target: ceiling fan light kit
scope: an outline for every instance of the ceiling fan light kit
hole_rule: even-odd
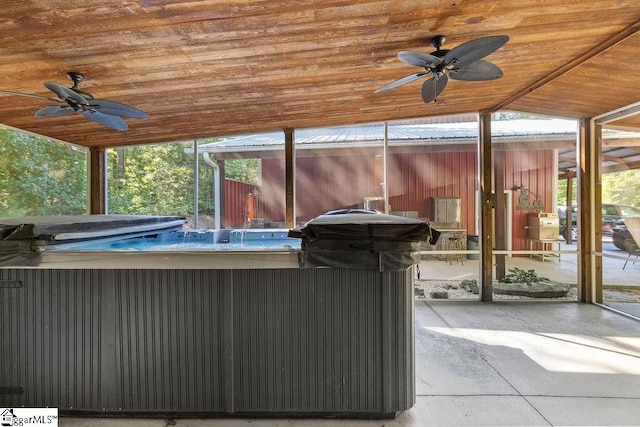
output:
[[[429,54],[412,51],[400,51],[397,58],[405,64],[422,67],[425,71],[414,73],[401,78],[377,89],[374,93],[383,92],[410,83],[428,75],[432,76],[423,83],[421,94],[425,103],[433,102],[445,88],[449,79],[468,81],[481,81],[498,79],[503,76],[502,70],[494,64],[482,59],[500,48],[509,41],[509,37],[505,35],[489,36],[465,42],[450,50],[441,49],[447,37],[439,35],[431,39],[431,44],[437,50]]]

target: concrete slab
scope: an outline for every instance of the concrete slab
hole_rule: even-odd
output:
[[[437,301],[416,303],[416,358],[417,392],[416,405],[393,420],[243,419],[177,419],[173,425],[162,419],[124,419],[62,418],[59,425],[78,427],[155,427],[175,425],[179,427],[294,426],[453,426],[640,425],[640,321],[598,306],[569,302],[499,302],[490,304],[474,302]]]
[[[504,381],[522,395],[591,396],[608,396],[622,398],[640,398],[640,337],[637,330],[638,322],[596,306],[573,303],[511,303],[492,304],[470,304],[465,306],[466,316],[458,316],[460,306],[429,304],[449,323],[449,328],[433,330],[467,342],[474,351],[464,356],[476,358],[479,354],[490,370],[497,372]],[[612,329],[606,320],[615,320],[620,328]]]
[[[640,426],[640,401],[636,399],[592,398],[581,398],[545,396],[535,396],[526,398],[553,426]]]
[[[416,391],[417,395],[517,395],[517,391],[494,370],[472,342],[463,338],[458,338],[446,333],[450,329],[446,323],[431,306],[423,302],[416,302]]]
[[[621,302],[608,302],[604,301],[606,306],[618,311],[622,312],[640,319],[640,303]]]
[[[417,405],[411,411],[419,421],[418,426],[524,426],[541,426],[550,425],[540,413],[525,398],[517,396],[423,396],[419,397]]]

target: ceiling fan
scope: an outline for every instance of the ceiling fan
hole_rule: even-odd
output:
[[[411,51],[399,51],[398,59],[408,65],[423,67],[426,71],[411,74],[390,83],[373,92],[378,93],[407,84],[431,74],[431,78],[424,82],[422,88],[422,98],[425,103],[434,101],[447,85],[449,77],[457,80],[478,81],[498,79],[503,76],[502,70],[494,64],[481,59],[497,50],[509,41],[509,37],[504,35],[484,37],[466,42],[450,50],[441,48],[445,41],[445,36],[440,35],[433,38],[431,43],[437,50],[429,54]]]
[[[128,125],[122,118],[148,118],[149,114],[130,106],[111,101],[95,99],[92,95],[79,89],[78,86],[84,79],[83,75],[76,72],[68,72],[67,76],[72,80],[73,86],[69,88],[54,82],[45,82],[44,86],[56,94],[58,98],[52,98],[38,95],[9,91],[0,90],[1,93],[41,99],[61,103],[67,105],[56,105],[43,107],[35,113],[35,118],[42,118],[57,117],[80,113],[87,118],[107,127],[120,131],[128,131]]]

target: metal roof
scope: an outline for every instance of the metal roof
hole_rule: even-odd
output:
[[[384,140],[384,123],[357,126],[303,129],[295,130],[295,144],[298,149],[317,148],[335,148],[339,146],[357,147],[357,146],[381,144]],[[450,141],[465,139],[472,143],[477,140],[478,122],[452,123],[388,124],[388,139],[390,145],[409,145],[417,143],[436,143],[443,140]],[[544,120],[524,119],[522,120],[496,121],[492,122],[492,136],[500,138],[516,137],[567,136],[575,135],[577,127],[576,121],[571,120],[553,119]],[[271,132],[226,139],[198,146],[199,151],[212,153],[254,151],[258,149],[268,150],[284,148],[284,132]]]
[[[558,167],[561,177],[576,174],[576,140],[577,122],[573,120],[553,119],[520,119],[516,120],[497,120],[492,122],[492,142],[501,149],[558,149]],[[466,151],[476,150],[478,134],[478,122],[467,122],[449,123],[412,123],[400,122],[390,123],[388,127],[388,141],[391,152]],[[342,149],[382,150],[384,139],[384,123],[357,126],[303,129],[294,131],[297,156],[305,156],[342,154]],[[249,158],[272,158],[284,151],[284,132],[271,132],[226,139],[197,146],[199,152],[211,153],[216,159]],[[602,172],[610,172],[640,168],[640,135],[636,132],[603,128]],[[189,147],[185,151],[193,154],[193,148]]]

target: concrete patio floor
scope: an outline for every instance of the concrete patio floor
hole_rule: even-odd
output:
[[[515,301],[488,303],[458,301],[417,301],[415,310],[416,328],[416,405],[393,420],[245,419],[137,419],[61,418],[61,426],[114,426],[149,427],[173,425],[182,427],[291,426],[520,426],[577,425],[640,425],[640,321],[633,319],[598,306],[571,302],[519,302]]]

